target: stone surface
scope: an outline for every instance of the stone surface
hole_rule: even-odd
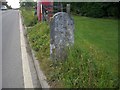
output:
[[[65,48],[74,44],[74,22],[73,20],[67,13],[63,12],[59,12],[55,14],[52,19],[50,23],[51,30],[50,33],[50,54],[52,59],[55,60],[64,60],[66,58],[67,54]]]

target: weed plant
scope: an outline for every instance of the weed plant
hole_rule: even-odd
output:
[[[46,22],[41,22],[43,23],[37,23],[36,25],[29,29],[27,34],[31,45],[33,49],[36,53],[36,56],[40,63],[40,65],[46,76],[48,81],[51,86],[51,87],[55,87],[74,88],[108,88],[118,87],[118,77],[114,75],[104,63],[104,62],[101,61],[101,64],[97,59],[97,58],[85,49],[81,47],[77,41],[75,42],[74,46],[71,47],[67,49],[68,57],[63,61],[54,62],[49,58],[50,56],[50,31],[49,27]]]

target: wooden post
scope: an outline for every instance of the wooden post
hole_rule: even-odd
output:
[[[61,2],[60,6],[61,4],[61,12],[63,12],[63,4]]]
[[[41,21],[43,21],[43,9],[42,2],[40,7],[41,9],[41,13],[40,11],[41,15],[40,18],[41,16]]]
[[[67,4],[66,9],[67,12],[70,16],[70,4]]]

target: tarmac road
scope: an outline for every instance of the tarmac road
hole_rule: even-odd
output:
[[[2,11],[2,88],[24,88],[25,83],[24,80],[22,58],[21,50],[20,35],[20,26],[19,19],[20,21],[19,16],[19,10],[9,10],[5,11]],[[29,55],[29,51],[28,53],[28,58],[29,66],[31,74],[30,73],[32,80],[33,86],[34,88],[38,88],[40,87],[40,83],[39,83],[35,68],[34,69],[34,65],[32,59],[33,58]],[[30,50],[26,50],[28,51]]]
[[[22,67],[21,52],[20,43],[20,39],[19,22],[19,11],[16,11],[10,10],[8,11],[4,11],[2,14],[2,88],[24,88],[23,74]]]

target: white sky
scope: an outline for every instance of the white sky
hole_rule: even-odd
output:
[[[10,4],[12,8],[19,8],[20,4],[19,6],[19,0],[6,0],[8,3],[9,6]]]

